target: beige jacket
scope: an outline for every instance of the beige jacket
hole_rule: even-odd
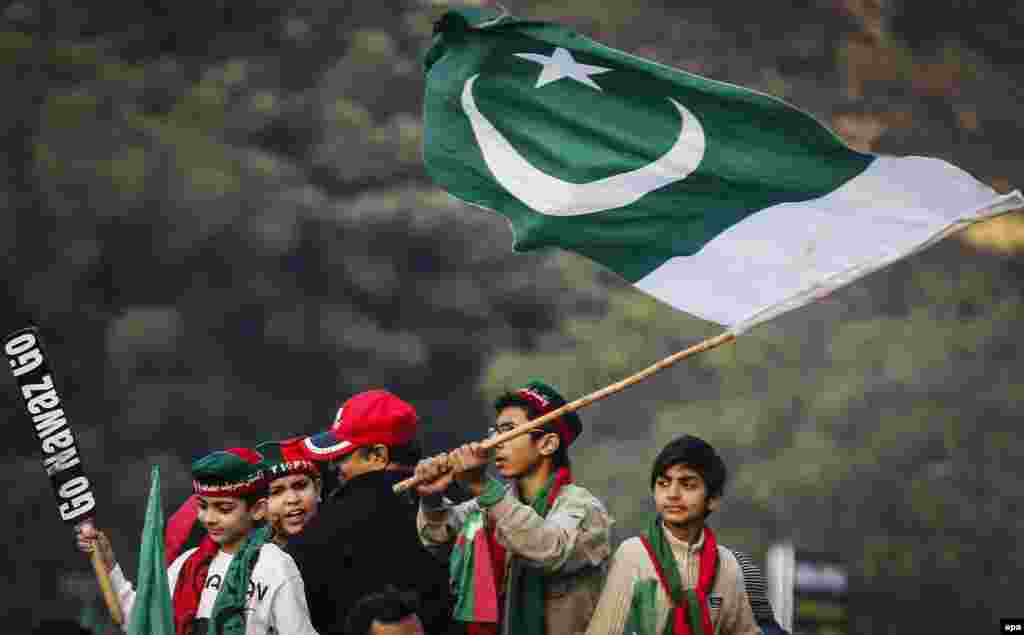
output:
[[[610,571],[597,608],[587,631],[587,635],[661,635],[669,618],[671,606],[670,599],[658,580],[657,572],[639,537],[634,537],[622,542],[613,557]],[[718,545],[719,568],[708,597],[711,622],[715,635],[760,635],[760,630],[755,621],[745,587],[741,568],[731,550]],[[696,586],[699,572],[699,554],[704,542],[704,531],[693,546],[681,540],[664,530],[677,562],[683,586],[688,589]],[[631,633],[624,633],[628,621],[631,626]]]
[[[600,502],[587,489],[574,485],[566,485],[560,492],[547,516],[542,518],[531,507],[520,502],[513,488],[508,487],[502,499],[487,510],[488,520],[494,523],[496,538],[508,551],[506,579],[506,590],[513,586],[525,567],[540,569],[546,576],[546,626],[548,635],[581,635],[585,632],[600,595],[611,551],[610,532],[613,520]],[[446,505],[440,508],[445,511],[444,520],[437,522],[429,521],[423,511],[427,502],[423,500],[416,520],[421,541],[430,551],[446,558],[466,516],[480,507],[475,499],[456,506]],[[515,609],[510,602],[511,594],[505,593],[504,615]],[[507,634],[507,622],[501,629]]]

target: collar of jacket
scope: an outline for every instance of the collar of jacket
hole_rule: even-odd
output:
[[[383,469],[364,473],[344,482],[332,498],[344,498],[354,493],[369,490],[387,489],[391,490],[394,485],[408,476],[399,472]]]

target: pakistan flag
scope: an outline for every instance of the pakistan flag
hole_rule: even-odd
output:
[[[583,254],[676,308],[740,331],[809,301],[931,243],[955,227],[1024,206],[1020,192],[1002,196],[953,165],[934,158],[881,156],[853,151],[812,116],[774,97],[672,68],[604,46],[559,25],[470,10],[448,11],[437,24],[435,40],[426,58],[424,157],[427,171],[438,184],[459,199],[500,212],[511,221],[517,251],[553,245]]]

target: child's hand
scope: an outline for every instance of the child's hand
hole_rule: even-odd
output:
[[[79,550],[85,553],[91,554],[94,550],[99,549],[100,558],[108,572],[113,570],[116,564],[116,560],[109,540],[105,533],[96,529],[91,520],[77,525],[75,529],[76,542]]]

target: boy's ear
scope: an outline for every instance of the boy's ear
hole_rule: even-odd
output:
[[[553,432],[551,433],[546,433],[541,437],[538,449],[543,456],[552,457],[557,451],[560,445],[561,440],[558,434]]]
[[[711,512],[716,511],[719,505],[720,497],[712,497],[708,499],[707,504],[708,511]]]
[[[381,461],[386,465],[390,463],[390,454],[389,449],[386,445],[380,444],[375,444],[369,448],[371,457],[374,457]]]
[[[257,500],[253,505],[250,510],[253,520],[258,521],[264,520],[266,516],[268,503],[268,499],[264,497]]]

